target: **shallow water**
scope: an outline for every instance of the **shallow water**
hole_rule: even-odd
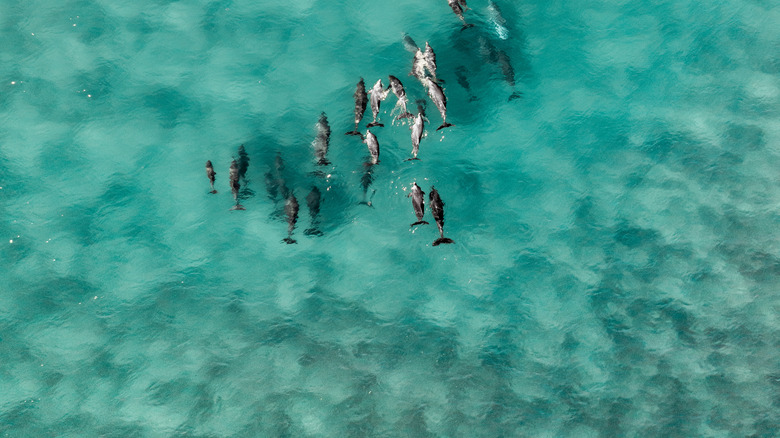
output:
[[[489,22],[488,2],[471,0],[464,18],[476,26],[464,30],[444,0],[425,2],[313,1],[0,1],[0,276],[0,431],[5,436],[577,436],[775,436],[780,434],[780,269],[776,174],[780,161],[780,9],[769,1],[520,3],[496,0],[506,20],[505,32]],[[417,161],[411,161],[408,123],[392,123],[394,95],[383,102],[376,132],[381,149],[366,196],[374,208],[360,205],[367,147],[352,135],[355,83],[363,76],[368,87],[392,73],[405,84],[412,112],[424,98],[429,121]],[[402,33],[435,48],[453,127],[435,132],[442,118],[410,71],[413,56],[403,46]],[[408,193],[413,180],[427,193],[434,184],[445,203],[445,234],[457,243],[432,247],[438,233],[426,205],[426,225],[409,230],[415,219]],[[280,175],[301,204],[293,245],[288,245],[283,201],[270,199],[265,173]],[[240,200],[247,211],[233,211],[227,169],[242,143],[251,158]],[[321,111],[331,123],[329,166],[317,166],[311,146]],[[314,185],[323,193],[317,236],[303,234],[312,225],[305,198]],[[215,163],[217,195],[209,194],[204,161]],[[510,59],[516,85],[509,85],[498,58]],[[368,108],[360,130],[372,119]]]

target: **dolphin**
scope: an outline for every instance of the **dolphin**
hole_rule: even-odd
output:
[[[417,222],[410,224],[410,228],[418,225],[425,224],[429,224],[428,222],[423,220],[424,214],[424,193],[418,185],[414,182],[412,183],[411,192],[406,196],[412,198],[412,203],[415,214],[418,220]]]
[[[364,138],[364,142],[367,146],[370,153],[372,157],[372,165],[378,164],[379,160],[379,146],[378,141],[375,135],[368,129]]]
[[[429,201],[432,214],[440,231],[440,237],[433,242],[433,247],[443,243],[447,244],[454,243],[453,239],[446,238],[443,234],[444,216],[444,212],[443,208],[444,204],[439,195],[437,190],[432,186],[429,195]]]
[[[425,62],[425,66],[429,71],[431,76],[435,82],[439,82],[436,75],[436,71],[437,67],[436,62],[436,56],[432,48],[426,40],[425,47],[424,56]]]
[[[396,119],[407,118],[412,118],[415,116],[409,112],[408,113],[407,106],[408,99],[403,86],[400,80],[396,77],[392,75],[389,75],[389,84],[388,89],[391,89],[398,99],[397,106],[400,105],[403,111]]]
[[[507,40],[509,36],[509,32],[506,26],[506,21],[502,15],[501,11],[497,4],[493,0],[489,0],[488,3],[489,21],[493,24],[495,32],[499,38],[503,40]]]
[[[463,15],[464,8],[467,8],[465,0],[448,0],[448,3],[452,10],[459,19],[463,22],[463,26],[461,30],[474,26],[472,24],[467,23]]]
[[[238,153],[238,161],[237,159],[238,167],[238,175],[241,180],[246,181],[246,173],[248,169],[250,159],[247,153],[243,144],[239,146]]]
[[[214,187],[215,179],[216,172],[214,171],[212,163],[210,160],[207,160],[206,165],[206,172],[207,176],[210,181],[211,191],[208,193],[212,194],[216,194],[217,192]]]
[[[454,126],[455,125],[446,122],[446,97],[443,92],[442,88],[434,81],[430,78],[426,78],[426,83],[428,94],[431,99],[437,107],[443,119],[443,123],[436,129],[438,130],[442,129],[446,127]]]
[[[372,193],[371,198],[368,198],[367,192],[370,187],[372,183],[374,178],[373,173],[373,164],[368,162],[363,164],[366,169],[361,177],[361,186],[363,190],[363,200],[358,204],[362,205],[366,205],[370,207],[373,207],[371,200],[376,191],[375,189]]]
[[[425,73],[427,61],[426,60],[423,51],[419,48],[417,48],[414,57],[412,69],[410,75],[414,76],[424,84],[424,80],[426,77],[426,73]]]
[[[407,160],[418,160],[417,155],[419,150],[419,146],[424,130],[424,117],[422,113],[418,112],[413,124],[410,128],[411,130],[411,137],[413,148],[412,152],[413,158]]]
[[[314,148],[315,156],[318,161],[317,165],[327,165],[331,163],[326,158],[329,146],[329,140],[331,131],[328,122],[327,117],[323,111],[316,125],[317,129],[317,134],[312,144]]]
[[[376,121],[380,108],[381,101],[384,100],[389,92],[389,90],[385,90],[381,79],[377,81],[369,92],[371,94],[370,99],[370,103],[372,111],[373,117],[373,121],[366,126],[369,128],[375,126],[384,126],[383,124]]]
[[[287,215],[288,231],[288,237],[282,240],[288,244],[298,243],[292,238],[292,234],[296,224],[298,216],[299,209],[299,205],[293,193],[290,194],[285,204],[285,214]]]
[[[239,170],[238,165],[236,160],[233,160],[230,166],[229,173],[229,180],[232,192],[236,205],[230,209],[233,210],[246,210],[239,202],[238,197],[240,187],[239,178]]]
[[[418,48],[419,48],[415,42],[407,33],[403,33],[403,42],[405,49],[411,53],[415,53]]]
[[[317,187],[313,186],[310,192],[306,197],[306,201],[309,211],[311,219],[311,227],[303,232],[306,235],[322,235],[322,232],[316,228],[318,220],[317,220],[320,209],[321,193]]]
[[[354,110],[355,116],[355,126],[354,130],[344,134],[348,135],[361,135],[357,129],[360,122],[364,114],[368,100],[365,87],[364,79],[361,77],[357,85],[356,90],[353,96],[355,101],[355,106]]]

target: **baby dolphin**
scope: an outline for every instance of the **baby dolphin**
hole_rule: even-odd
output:
[[[436,61],[436,56],[432,48],[426,40],[424,55],[425,62],[425,66],[429,71],[431,76],[435,82],[439,82],[436,75],[436,68],[437,70]]]
[[[207,176],[210,181],[211,191],[208,193],[212,194],[216,194],[217,192],[214,187],[215,179],[216,172],[214,171],[212,163],[210,160],[207,160],[206,165],[206,172]]]
[[[345,135],[355,135],[359,136],[361,134],[357,129],[360,121],[361,121],[365,111],[368,99],[365,87],[364,79],[361,77],[357,85],[356,90],[353,96],[355,101],[355,106],[354,110],[355,116],[355,126],[354,130],[349,132],[345,133]]]
[[[366,135],[364,138],[364,142],[367,146],[370,153],[372,157],[372,165],[379,163],[379,146],[377,138],[374,134],[367,130]]]
[[[407,33],[403,33],[403,42],[405,49],[411,53],[415,53],[418,48],[419,48],[416,43]]]
[[[444,237],[443,233],[444,217],[443,202],[440,197],[437,190],[432,186],[429,195],[429,201],[432,214],[440,231],[440,237],[433,242],[433,247],[443,243],[448,244],[455,242],[451,239]]]
[[[248,169],[250,159],[247,153],[243,144],[239,146],[238,153],[238,162],[237,160],[238,168],[238,175],[240,179],[246,181],[246,173]]]
[[[311,219],[311,227],[303,232],[306,235],[322,235],[322,232],[316,228],[318,220],[317,220],[320,209],[321,193],[317,187],[313,186],[310,192],[306,197],[306,201],[309,211]]]
[[[407,161],[412,160],[418,160],[417,155],[419,150],[419,146],[424,130],[424,117],[422,112],[418,112],[413,124],[410,129],[411,129],[411,137],[413,148],[412,152],[413,158],[407,159]]]
[[[290,194],[285,204],[285,214],[287,215],[288,231],[288,237],[282,240],[288,244],[298,243],[292,238],[292,234],[296,224],[298,216],[299,206],[298,202],[293,193]]]
[[[412,198],[412,204],[418,221],[414,223],[410,224],[410,228],[418,225],[425,224],[429,224],[428,222],[423,220],[424,214],[424,193],[418,185],[414,182],[412,183],[411,192],[406,196]]]
[[[229,173],[229,180],[232,192],[236,205],[230,209],[233,210],[246,210],[240,203],[238,199],[238,195],[240,187],[239,178],[239,170],[238,165],[236,160],[233,160],[230,166]]]
[[[318,160],[317,164],[321,166],[331,164],[326,158],[329,146],[329,140],[331,131],[328,122],[327,117],[323,111],[316,125],[318,131],[314,141],[311,143],[314,148],[315,156]]]
[[[446,98],[441,87],[434,81],[430,78],[426,78],[426,83],[428,94],[431,99],[437,107],[443,119],[443,123],[436,129],[438,130],[442,129],[446,127],[454,126],[455,125],[446,122]]]
[[[390,84],[387,89],[391,89],[398,99],[397,106],[400,105],[402,108],[403,112],[396,117],[396,119],[407,118],[412,118],[415,116],[409,112],[408,113],[407,107],[408,99],[405,92],[404,88],[400,80],[396,76],[389,75],[389,80]]]
[[[385,126],[381,123],[377,122],[377,118],[380,108],[381,101],[384,100],[389,92],[389,90],[385,90],[380,78],[374,85],[370,91],[370,101],[373,117],[373,121],[366,126],[369,128],[375,126]]]
[[[371,200],[376,191],[375,189],[372,193],[371,198],[368,197],[368,190],[372,183],[374,178],[373,173],[373,164],[369,163],[364,163],[365,170],[361,178],[361,186],[363,190],[363,200],[359,202],[359,205],[366,205],[370,207],[373,207]]]

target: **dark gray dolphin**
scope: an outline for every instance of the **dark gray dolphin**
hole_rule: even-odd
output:
[[[246,173],[248,169],[250,159],[247,153],[243,144],[239,146],[238,153],[238,175],[241,180],[246,181]]]
[[[379,161],[379,146],[377,138],[370,130],[367,130],[366,134],[364,138],[364,143],[366,144],[369,151],[372,157],[372,164],[377,164]]]
[[[362,76],[356,86],[356,90],[353,96],[355,101],[354,116],[355,129],[344,134],[348,135],[359,135],[358,126],[364,114],[368,100],[364,80]]]
[[[318,217],[320,211],[321,193],[319,189],[314,185],[306,198],[306,202],[309,210],[311,221],[311,227],[303,232],[306,235],[322,235],[321,231],[317,229]]]
[[[296,224],[298,216],[299,209],[299,205],[293,193],[290,194],[285,204],[285,213],[287,217],[288,229],[288,237],[282,240],[288,244],[298,243],[292,238],[292,234]]]
[[[410,224],[410,227],[423,224],[429,224],[428,222],[423,220],[424,214],[424,193],[418,185],[414,182],[412,183],[411,192],[406,196],[412,198],[412,203],[415,214],[418,220],[417,222]]]
[[[373,164],[368,162],[363,164],[365,169],[363,174],[361,177],[361,185],[363,192],[363,200],[358,203],[361,205],[366,205],[370,207],[373,207],[371,200],[376,191],[374,190],[370,198],[368,196],[368,190],[372,183],[374,178],[373,173]]]
[[[239,170],[238,165],[236,160],[233,160],[230,166],[229,173],[229,181],[231,189],[234,199],[236,203],[230,210],[246,210],[240,203],[238,197],[240,187],[239,178]]]
[[[429,195],[429,203],[431,210],[431,212],[435,220],[440,232],[440,237],[433,242],[432,246],[437,246],[442,243],[446,244],[455,243],[452,239],[447,238],[443,236],[444,216],[444,212],[443,208],[444,204],[439,195],[437,190],[432,186]]]
[[[474,25],[467,23],[463,15],[464,8],[467,8],[465,0],[448,0],[448,3],[452,10],[455,14],[463,23],[463,30]]]
[[[205,167],[206,167],[206,173],[208,178],[210,182],[211,191],[208,193],[214,194],[218,193],[217,192],[214,187],[215,179],[216,172],[214,171],[212,163],[210,160],[207,160]]]
[[[416,43],[408,34],[404,33],[403,34],[403,42],[405,49],[411,53],[415,53],[418,48],[419,48]]]
[[[370,103],[372,111],[373,117],[373,121],[367,125],[368,128],[376,126],[385,126],[381,123],[377,122],[377,118],[380,108],[381,101],[387,97],[389,90],[385,90],[381,79],[377,81],[369,92],[370,94]]]
[[[425,46],[425,50],[423,54],[425,61],[425,66],[429,71],[431,76],[435,82],[439,82],[437,78],[436,71],[437,67],[436,62],[436,56],[432,48],[426,40]]]
[[[442,129],[446,127],[454,126],[455,125],[446,122],[446,96],[445,96],[442,88],[434,81],[430,78],[426,78],[426,85],[429,96],[434,103],[438,109],[443,119],[443,123],[436,129],[438,130]]]
[[[408,99],[405,92],[404,88],[400,80],[396,77],[392,75],[389,75],[389,83],[388,89],[391,89],[398,99],[397,106],[402,106],[402,113],[397,116],[396,120],[403,118],[412,118],[415,116],[409,112],[408,113],[407,107]]]
[[[331,132],[326,115],[323,111],[317,123],[317,134],[314,141],[312,143],[314,150],[315,156],[318,161],[317,165],[326,165],[330,164],[326,157],[329,146],[329,140]]]

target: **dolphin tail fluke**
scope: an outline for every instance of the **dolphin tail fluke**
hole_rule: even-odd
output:
[[[318,165],[321,166],[326,166],[331,164],[326,158],[322,158],[318,161]]]
[[[432,244],[432,246],[437,246],[440,244],[450,244],[455,243],[452,239],[444,237],[442,237],[440,238],[435,240]]]
[[[352,135],[359,136],[362,134],[358,131],[356,130],[352,130],[354,131],[346,132],[345,135]]]
[[[414,158],[410,158],[403,160],[406,161],[413,161],[415,160],[420,161],[420,159],[416,157],[412,157]]]
[[[373,205],[371,201],[362,201],[357,204],[359,205],[365,205],[369,207],[373,207]]]
[[[519,99],[523,97],[523,96],[522,92],[519,92],[515,91],[509,96],[508,101],[510,102],[513,100]]]
[[[323,234],[323,232],[315,228],[309,228],[304,231],[304,234],[308,236],[322,236]]]
[[[284,238],[283,241],[288,244],[295,244],[298,242],[290,237],[286,237],[288,238]]]
[[[462,26],[461,31],[462,31],[469,28],[474,27],[474,24],[468,23],[467,23]]]
[[[367,128],[373,127],[375,126],[384,127],[384,124],[377,122],[372,122],[367,125]]]
[[[240,204],[237,204],[230,209],[231,210],[246,210],[244,206]]]
[[[437,131],[447,127],[451,127],[455,125],[445,122],[435,130],[437,130]]]
[[[405,118],[414,118],[415,116],[409,112],[407,112],[409,111],[405,112],[396,117],[396,121],[397,120]]]
[[[410,224],[410,227],[413,227],[417,225],[428,224],[430,224],[426,221],[421,221],[423,220]]]
[[[207,193],[212,194],[216,194],[218,193],[217,190],[213,189],[209,192]]]

